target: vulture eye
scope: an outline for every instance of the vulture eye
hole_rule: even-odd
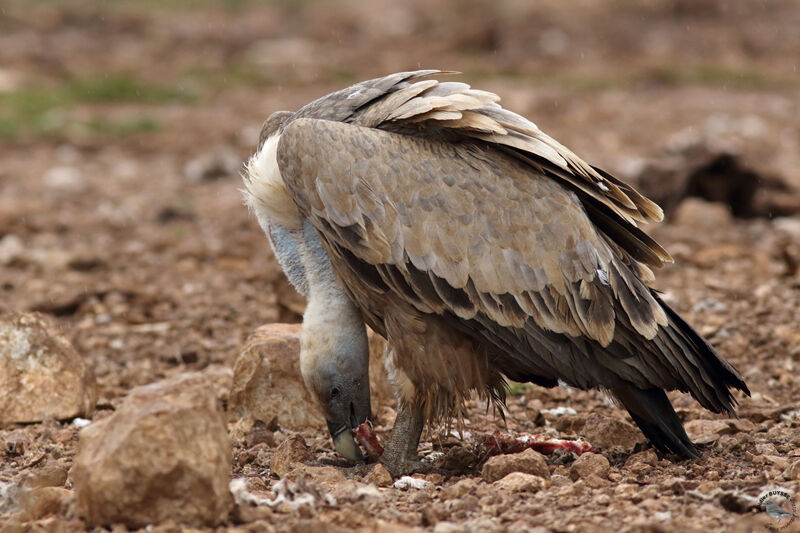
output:
[[[331,397],[335,397],[338,396],[339,392],[340,392],[338,388],[337,387],[333,387],[330,392]]]

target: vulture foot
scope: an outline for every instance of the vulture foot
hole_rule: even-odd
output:
[[[417,450],[424,423],[423,411],[421,406],[400,405],[394,425],[380,460],[389,473],[394,477],[419,472],[430,471],[431,467],[419,461]]]

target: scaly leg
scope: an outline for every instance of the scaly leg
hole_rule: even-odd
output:
[[[431,470],[429,466],[422,463],[419,459],[417,452],[420,438],[424,424],[424,415],[422,407],[418,405],[409,405],[401,403],[389,438],[384,448],[380,461],[393,477],[397,477],[415,472]]]

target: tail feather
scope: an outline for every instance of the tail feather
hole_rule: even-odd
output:
[[[613,388],[612,392],[628,411],[634,421],[652,444],[663,453],[673,453],[686,458],[696,458],[701,455],[686,433],[664,390],[658,388],[640,389],[630,385],[624,385]]]
[[[694,389],[687,383],[690,392],[704,407],[718,413],[726,412],[735,416],[735,407],[737,403],[730,389],[738,389],[750,397],[750,392],[741,375],[731,364],[718,354],[714,348],[690,325],[676,312],[668,305],[660,299],[657,292],[650,290],[652,294],[666,312],[670,325],[662,331],[675,347],[687,355],[691,354],[699,366],[699,375],[705,383],[704,390]]]

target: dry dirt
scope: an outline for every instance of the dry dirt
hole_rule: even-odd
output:
[[[0,14],[0,311],[38,311],[52,316],[98,375],[98,419],[109,415],[131,388],[190,370],[201,370],[218,385],[220,401],[227,402],[232,365],[248,334],[264,322],[298,322],[304,304],[285,281],[257,225],[241,205],[239,166],[256,144],[260,122],[275,109],[294,109],[315,97],[362,79],[419,67],[461,70],[461,79],[502,95],[505,106],[525,115],[589,161],[629,179],[648,161],[698,145],[735,152],[760,176],[800,189],[800,4],[794,1],[588,0],[558,2],[422,0],[377,2],[149,0],[133,2],[6,0]],[[800,321],[800,216],[733,219],[721,204],[686,201],[652,234],[673,253],[677,262],[657,273],[656,287],[746,376],[753,398],[741,398],[740,420],[723,422],[680,393],[671,398],[705,453],[700,460],[672,463],[640,445],[601,449],[611,466],[607,478],[570,478],[571,456],[550,458],[547,486],[500,487],[482,482],[479,468],[454,464],[451,477],[429,475],[426,489],[380,488],[379,494],[296,508],[237,509],[222,528],[246,531],[336,531],[365,527],[390,532],[404,526],[437,531],[766,531],[771,518],[748,507],[768,487],[800,491]],[[509,398],[507,430],[612,439],[595,422],[628,418],[597,392],[515,386]],[[71,467],[79,431],[70,420],[0,428],[0,482],[10,482],[48,466]],[[269,494],[277,482],[267,470],[277,445],[295,434],[279,422],[270,439],[256,439],[232,421],[233,477],[246,477],[249,489]],[[0,517],[8,531],[81,530],[85,526],[66,510],[25,523]],[[330,443],[322,430],[302,433],[312,452],[311,465],[334,461]],[[469,442],[428,432],[422,450],[469,454]],[[470,431],[493,431],[504,423],[476,403],[465,424]],[[391,406],[380,406],[378,432],[384,436],[392,421]],[[366,468],[341,468],[347,477],[364,483]],[[152,531],[180,530],[168,521]]]

